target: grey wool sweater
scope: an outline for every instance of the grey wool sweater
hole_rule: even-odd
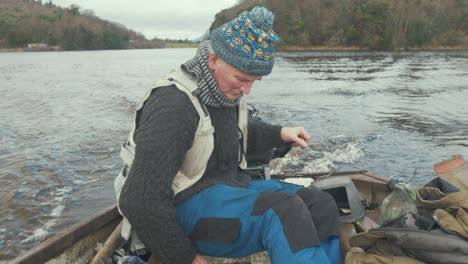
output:
[[[214,150],[208,162],[206,171],[201,180],[191,187],[175,196],[171,186],[173,179],[184,159],[184,155],[191,147],[199,120],[198,114],[188,97],[174,86],[170,86],[156,89],[144,105],[141,114],[137,120],[137,127],[135,133],[136,152],[134,161],[121,193],[119,203],[120,209],[130,222],[145,246],[165,264],[179,264],[192,263],[197,252],[176,222],[176,205],[204,189],[217,184],[222,184],[239,187],[246,187],[251,178],[239,169],[238,164],[240,145],[237,126],[237,107],[213,108],[207,106],[215,131],[214,137],[215,143]],[[259,152],[267,152],[281,145],[280,133],[281,127],[268,124],[258,119],[249,121],[247,157],[255,155]]]

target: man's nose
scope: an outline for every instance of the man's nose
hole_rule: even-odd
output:
[[[251,89],[252,83],[246,83],[242,85],[241,90],[244,94],[248,95],[249,94]]]

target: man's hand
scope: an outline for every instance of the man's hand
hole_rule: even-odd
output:
[[[197,254],[195,258],[192,262],[192,264],[208,264],[208,261],[202,256],[198,254]]]
[[[299,146],[303,148],[307,146],[310,143],[311,139],[310,135],[308,133],[305,128],[301,127],[283,127],[280,134],[282,140],[286,142],[292,142],[294,147],[295,146]]]

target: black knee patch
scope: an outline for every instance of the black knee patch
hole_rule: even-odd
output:
[[[189,236],[190,239],[195,240],[211,241],[215,242],[226,243],[232,243],[238,240],[240,233],[240,219],[226,218],[217,218],[212,217],[208,218],[203,218],[199,219],[199,220]]]
[[[337,206],[333,197],[329,194],[315,187],[311,186],[311,187],[300,189],[296,194],[303,200],[307,207],[311,215],[317,231],[320,241],[328,238],[331,236],[339,236],[339,214]]]
[[[257,199],[252,210],[252,216],[256,216],[263,215],[267,210],[272,209],[278,217],[283,227],[284,232],[290,248],[293,253],[295,253],[304,248],[321,245],[313,221],[305,204],[297,195],[283,192],[262,192]]]

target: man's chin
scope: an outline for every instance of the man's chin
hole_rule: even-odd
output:
[[[230,95],[226,96],[228,99],[232,100],[236,100],[243,94],[232,95],[234,94],[228,94]]]

